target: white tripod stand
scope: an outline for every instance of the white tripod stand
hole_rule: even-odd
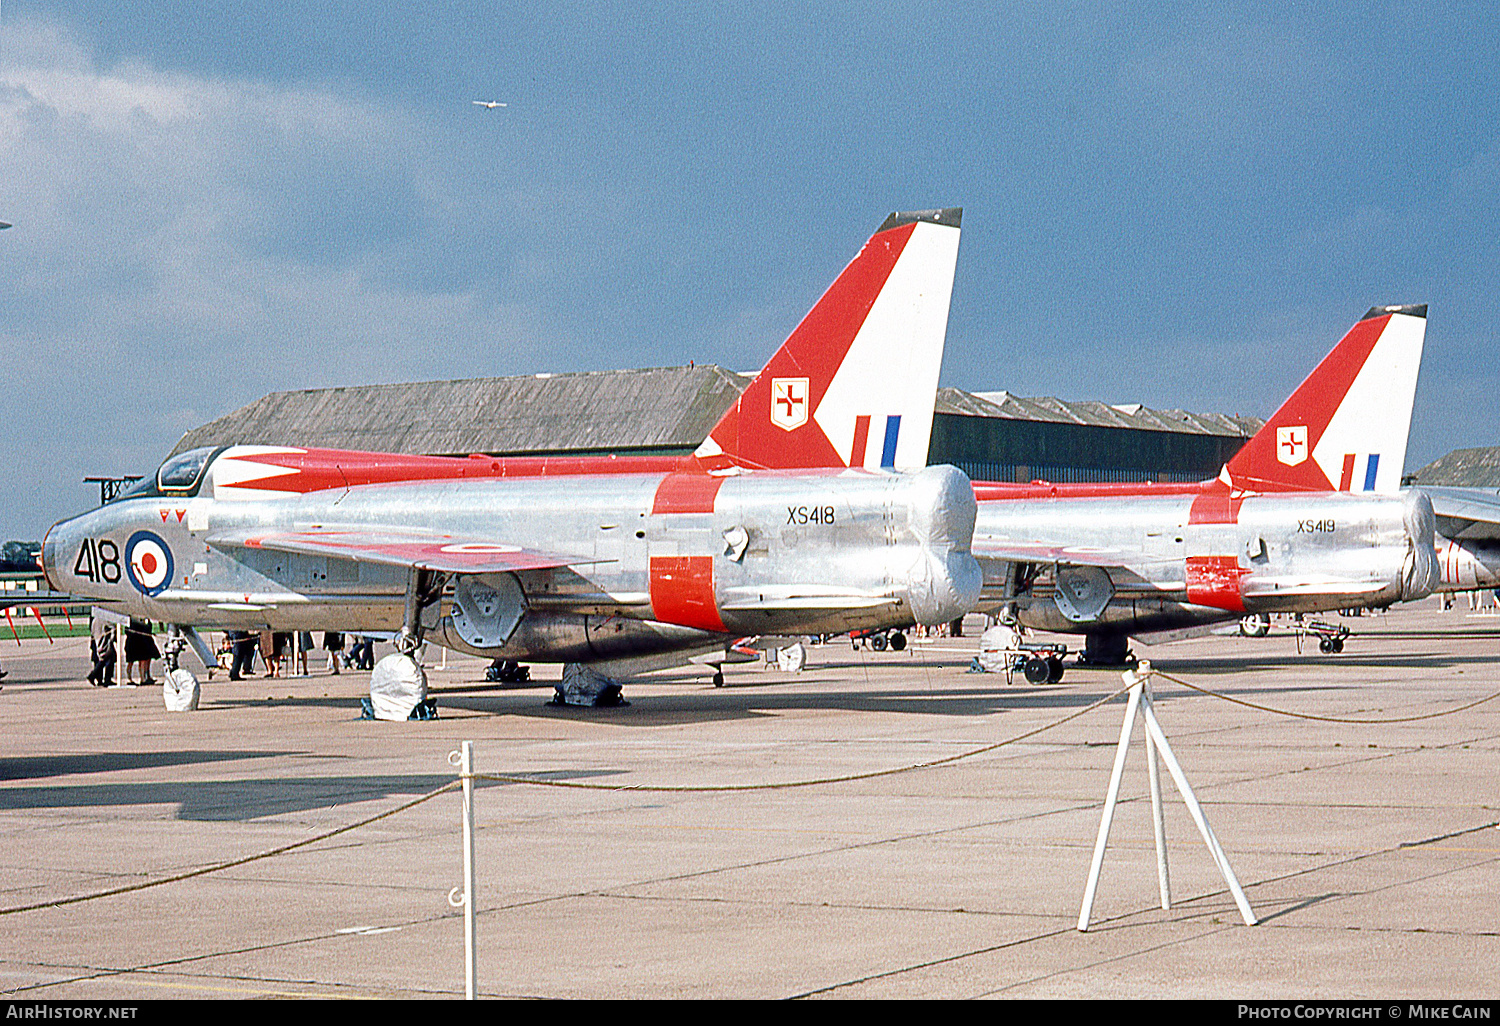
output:
[[[1107,797],[1102,816],[1078,924],[1078,931],[1087,931],[1109,832],[1119,793],[1127,753],[1138,711],[1145,724],[1145,736],[1162,908],[1171,909],[1160,781],[1157,754],[1159,750],[1186,805],[1217,866],[1229,887],[1246,925],[1256,925],[1257,920],[1177,760],[1154,713],[1150,679],[1154,675],[1149,662],[1141,661],[1136,669],[1123,674],[1126,684],[1131,685]]]

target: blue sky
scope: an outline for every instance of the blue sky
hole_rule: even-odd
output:
[[[1500,14],[1446,4],[1027,4],[854,3],[760,8],[713,4],[306,3],[58,3],[6,0],[0,7],[0,221],[0,319],[8,444],[0,452],[0,538],[39,538],[47,525],[96,501],[83,475],[150,472],[184,431],[278,388],[707,362],[757,368],[890,210],[963,205],[965,222],[942,382],[957,387],[1267,416],[1362,312],[1378,302],[1432,304],[1408,469],[1458,447],[1500,443],[1494,285],[1500,265]],[[494,98],[511,106],[486,112],[469,101]]]

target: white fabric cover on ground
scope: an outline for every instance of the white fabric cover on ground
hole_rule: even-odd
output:
[[[198,708],[200,696],[200,685],[195,676],[188,670],[180,668],[166,672],[163,679],[163,693],[165,708],[169,711],[192,711]]]
[[[1007,651],[1016,649],[1018,639],[1017,634],[1013,627],[1002,624],[996,624],[983,631],[980,640],[979,653],[977,658],[980,668],[987,672],[1004,672],[1008,658]]]
[[[392,654],[380,659],[372,672],[370,688],[371,706],[376,719],[400,721],[407,720],[418,703],[427,698],[427,681],[424,670],[410,657],[398,654]]]
[[[782,672],[793,673],[801,672],[805,665],[806,657],[806,648],[802,643],[798,642],[778,650],[776,658],[777,666]]]

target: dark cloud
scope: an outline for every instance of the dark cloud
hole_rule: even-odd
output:
[[[944,384],[1265,416],[1370,304],[1427,301],[1433,311],[1411,450],[1413,466],[1453,447],[1495,443],[1493,346],[1500,132],[1495,129],[1497,19],[1439,5],[1382,13],[1237,2],[1128,9],[1088,4],[1009,4],[995,10],[927,4],[828,5],[773,14],[718,5],[356,5],[252,2],[219,9],[167,0],[154,6],[35,3],[0,28],[0,219],[17,224],[0,238],[4,416],[12,435],[0,461],[1,535],[27,538],[92,500],[82,475],[148,471],[185,430],[277,388],[710,361],[745,370],[759,365],[890,209],[951,205],[967,207]],[[472,107],[475,98],[508,100],[501,111]]]

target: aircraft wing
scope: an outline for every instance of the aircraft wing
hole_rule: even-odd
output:
[[[246,548],[331,557],[356,561],[463,574],[476,574],[545,569],[612,561],[529,549],[488,539],[466,538],[443,534],[376,527],[364,528],[338,528],[267,532],[249,531],[217,535],[207,541],[218,548]]]
[[[94,604],[95,600],[76,597],[68,593],[51,591],[18,591],[0,591],[0,609],[21,606],[25,607],[88,604]]]
[[[1431,500],[1437,520],[1436,526],[1439,534],[1446,538],[1463,541],[1474,540],[1500,540],[1500,489],[1420,486],[1418,490],[1427,495]]]

